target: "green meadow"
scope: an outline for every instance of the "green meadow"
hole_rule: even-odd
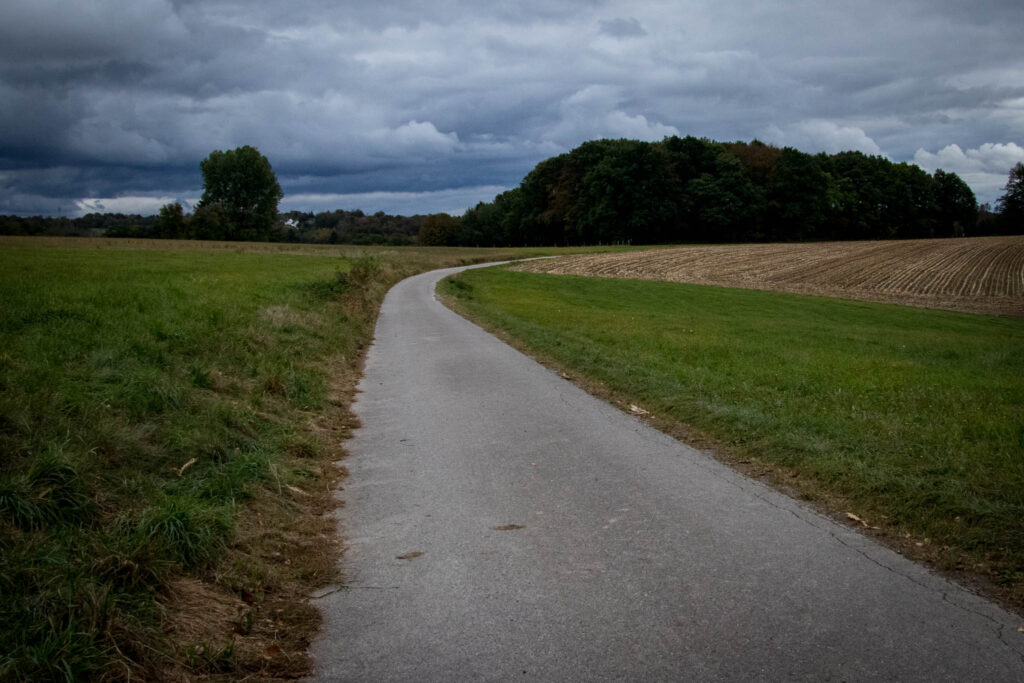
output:
[[[281,540],[284,528],[300,514],[309,491],[328,489],[324,473],[341,454],[340,437],[315,426],[351,398],[331,388],[338,375],[357,376],[361,351],[371,339],[377,308],[388,287],[402,277],[433,267],[543,253],[537,250],[399,249],[147,241],[4,239],[0,244],[0,638],[0,680],[157,678],[176,668],[190,673],[255,673],[237,662],[230,643],[248,633],[263,596],[277,590],[268,558],[285,568],[282,554],[305,555]],[[237,634],[225,633],[222,644],[181,642],[181,633],[168,633],[168,610],[173,610],[173,583],[189,575],[246,598]],[[258,518],[249,508],[259,499],[263,534],[277,533],[274,547],[261,549],[238,541],[239,526]],[[313,585],[325,579],[312,569],[301,580]]]
[[[840,512],[851,512],[908,552],[951,570],[961,570],[993,580],[1019,606],[1024,578],[1024,321],[863,302],[694,285],[524,273],[494,268],[466,272],[441,284],[442,291],[454,297],[456,307],[488,325],[506,332],[531,352],[585,378],[594,390],[651,412],[657,424],[675,426],[716,446],[723,457],[749,469],[769,468],[777,481]]]

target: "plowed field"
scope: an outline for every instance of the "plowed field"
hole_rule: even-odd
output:
[[[679,282],[807,294],[971,312],[1024,317],[1024,236],[951,239],[690,246],[611,254],[576,255],[526,263],[517,267],[520,271]]]

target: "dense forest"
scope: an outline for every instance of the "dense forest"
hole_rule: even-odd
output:
[[[600,140],[584,143],[570,152],[542,161],[517,187],[467,211],[447,243],[470,245],[565,245],[623,243],[643,244],[664,243],[779,241],[943,237],[998,233],[1003,227],[983,206],[980,212],[973,192],[957,175],[938,170],[931,176],[919,167],[857,152],[812,155],[755,141],[724,143],[690,137],[672,137],[653,143],[629,140]]]

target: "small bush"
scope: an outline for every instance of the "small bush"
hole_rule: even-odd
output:
[[[353,259],[348,272],[336,272],[336,281],[341,292],[353,287],[358,288],[365,287],[370,281],[382,271],[382,264],[379,258],[371,256],[361,256]]]

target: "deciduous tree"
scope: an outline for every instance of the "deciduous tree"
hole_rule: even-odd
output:
[[[1013,234],[1024,230],[1024,163],[1018,162],[1010,171],[1005,188],[1005,192],[998,200],[996,206],[1005,233]]]
[[[204,192],[197,208],[216,206],[221,209],[227,225],[224,239],[241,240],[265,240],[270,236],[276,221],[278,204],[283,195],[269,161],[254,147],[248,145],[227,151],[214,150],[200,165],[204,183]]]
[[[185,221],[181,204],[177,203],[171,203],[161,207],[155,226],[155,236],[161,238],[178,239],[184,237],[185,233]]]
[[[936,236],[945,237],[956,237],[973,234],[978,220],[978,205],[973,191],[958,175],[937,169],[933,175],[938,216],[938,230]]]
[[[459,227],[457,219],[446,213],[428,215],[422,224],[419,235],[419,240],[421,244],[429,246],[446,246],[455,244]]]

